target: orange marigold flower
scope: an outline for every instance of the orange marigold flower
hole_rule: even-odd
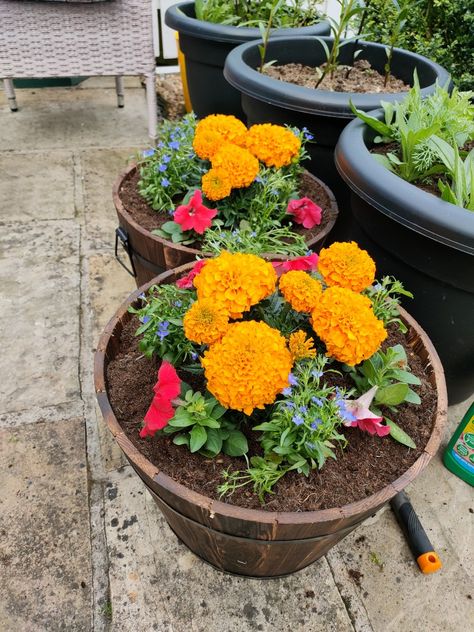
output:
[[[216,114],[212,114],[199,121],[196,127],[195,133],[195,137],[209,131],[220,134],[222,144],[223,141],[232,142],[239,141],[242,136],[246,134],[247,130],[245,124],[234,116],[230,115]]]
[[[200,133],[196,133],[193,140],[193,148],[199,158],[205,160],[209,160],[217,151],[224,141],[223,136],[216,131],[211,129],[203,129]]]
[[[194,303],[184,316],[183,323],[185,336],[190,340],[199,344],[211,344],[220,340],[227,330],[229,325],[229,317],[227,312],[213,299],[201,299]]]
[[[251,415],[254,409],[273,403],[280,392],[289,385],[288,378],[292,365],[291,355],[287,348],[285,339],[278,330],[272,328],[263,322],[249,321],[241,321],[230,325],[220,342],[213,344],[205,353],[202,361],[208,389],[221,404],[227,408],[243,411],[246,415]]]
[[[211,160],[212,167],[221,169],[226,173],[230,181],[232,188],[241,188],[250,186],[257,176],[259,171],[259,164],[257,158],[245,149],[233,144],[227,143],[220,148],[213,156]]]
[[[231,254],[225,251],[216,258],[208,261],[194,281],[199,301],[208,298],[220,303],[232,318],[240,318],[244,312],[249,310],[251,306],[259,302],[271,294],[275,289],[277,277],[272,265],[256,255],[240,253]]]
[[[279,286],[282,293],[286,301],[288,301],[295,310],[301,312],[310,312],[317,306],[322,294],[322,286],[320,282],[316,280],[307,273],[299,270],[296,270],[285,273],[280,277]]]
[[[208,200],[215,201],[221,200],[230,195],[232,189],[230,180],[226,171],[220,168],[211,168],[202,178],[202,190]]]
[[[313,340],[307,337],[306,333],[302,330],[298,330],[290,335],[289,340],[289,346],[290,352],[294,361],[305,358],[310,358],[315,357],[316,353],[314,346]]]
[[[360,292],[368,287],[374,282],[375,276],[375,263],[366,251],[361,249],[355,242],[335,242],[330,247],[322,249],[319,256],[318,269],[323,276],[327,285],[347,288],[356,292]]]
[[[300,139],[290,130],[282,126],[267,123],[254,125],[247,131],[244,140],[245,147],[268,167],[274,167],[279,168],[289,165],[299,154],[301,143]]]
[[[326,346],[328,355],[343,363],[353,366],[371,357],[378,349],[387,336],[383,322],[377,319],[372,310],[372,304],[368,298],[349,289],[334,286],[325,290],[317,306],[312,313],[312,325],[316,333]]]

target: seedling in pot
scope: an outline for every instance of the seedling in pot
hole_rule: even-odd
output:
[[[259,28],[262,38],[262,44],[258,46],[259,51],[261,60],[259,70],[260,73],[263,73],[267,67],[275,63],[275,59],[269,62],[265,62],[268,44],[269,40],[274,17],[280,6],[282,0],[274,0],[272,4],[268,20],[265,26],[264,22],[259,22]]]
[[[387,59],[384,69],[385,70],[384,87],[388,84],[391,72],[391,67],[393,56],[393,51],[399,40],[402,31],[406,23],[409,10],[418,3],[411,0],[391,0],[395,10],[394,19],[389,38],[389,44],[386,49]]]

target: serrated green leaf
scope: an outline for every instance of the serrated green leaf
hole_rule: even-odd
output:
[[[385,421],[390,428],[390,436],[400,443],[407,446],[407,447],[415,449],[416,445],[409,435],[404,431],[394,422],[388,418],[385,417]]]
[[[190,433],[190,450],[192,453],[196,452],[206,443],[207,439],[207,433],[205,429],[201,426],[195,425],[192,429]]]

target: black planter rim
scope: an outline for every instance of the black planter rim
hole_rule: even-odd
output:
[[[432,194],[424,191],[389,171],[374,158],[367,147],[374,135],[368,126],[361,119],[355,119],[346,126],[341,134],[335,152],[335,162],[338,172],[353,192],[380,212],[402,225],[432,240],[474,256],[474,212],[444,201]],[[368,113],[382,120],[383,110],[379,109]]]
[[[261,40],[261,34],[258,27],[240,27],[225,25],[199,20],[194,16],[194,2],[186,1],[169,7],[165,14],[165,21],[166,25],[185,35],[213,41],[234,44],[256,40]],[[303,27],[272,29],[272,37],[279,37],[313,35],[321,35],[329,30],[328,23],[322,20],[316,24]]]
[[[257,48],[258,41],[243,43],[231,51],[227,57],[224,69],[224,75],[228,83],[245,95],[276,106],[305,113],[330,117],[350,119],[354,117],[349,105],[350,98],[356,107],[365,111],[379,107],[381,101],[400,101],[408,92],[390,93],[360,93],[336,92],[299,86],[263,75],[249,65],[246,60]],[[403,56],[412,61],[413,67],[430,69],[441,86],[450,83],[450,75],[444,68],[425,57],[403,49],[394,48],[394,56]],[[274,49],[294,42],[296,37],[280,37],[276,40],[270,41],[268,49],[268,58],[274,59]],[[333,38],[326,36],[316,38],[312,36],[303,36],[297,38],[301,45],[311,46],[320,45],[319,38],[329,44]],[[385,45],[360,40],[356,46],[365,50],[377,50],[385,49]],[[434,82],[422,88],[422,94],[426,95],[432,92]]]

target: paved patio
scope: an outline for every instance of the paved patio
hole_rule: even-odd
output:
[[[111,183],[136,150],[146,145],[146,107],[143,89],[136,78],[126,79],[126,109],[117,110],[112,79],[90,79],[75,88],[18,90],[19,112],[11,115],[2,92],[0,96],[0,332],[4,359],[0,369],[0,535],[0,632],[104,631],[125,632],[244,632],[256,630],[286,632],[443,632],[450,629],[474,629],[473,574],[473,525],[474,501],[472,488],[444,469],[439,456],[408,491],[419,515],[445,566],[440,573],[424,577],[418,570],[391,511],[387,507],[365,523],[313,566],[288,578],[268,581],[246,580],[221,574],[203,563],[178,542],[105,429],[95,401],[92,374],[93,352],[102,327],[134,286],[133,280],[113,259],[113,237],[116,221],[111,198]],[[450,409],[449,437],[468,406],[468,402]]]

